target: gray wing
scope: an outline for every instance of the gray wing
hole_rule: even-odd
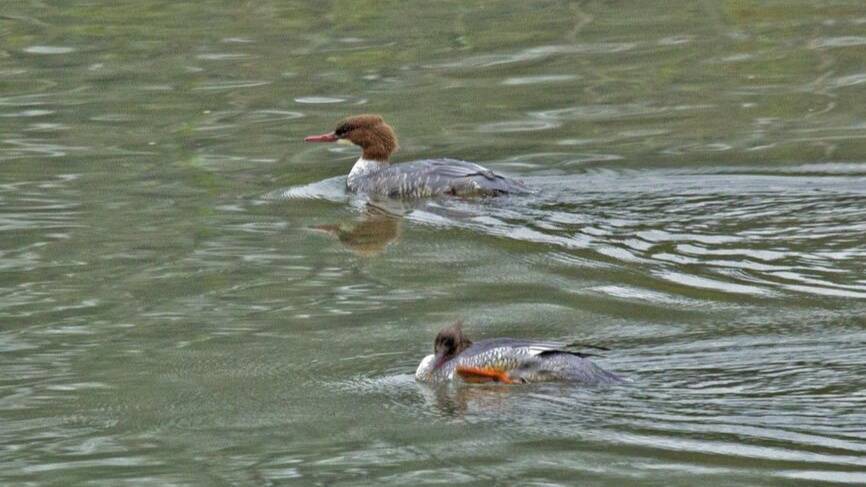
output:
[[[469,365],[494,363],[509,370],[509,376],[514,380],[521,382],[568,381],[586,384],[601,384],[622,382],[620,377],[599,367],[587,358],[588,354],[584,354],[567,350],[570,343],[527,340],[504,338],[477,341],[461,354],[462,362]]]
[[[521,362],[520,366],[508,373],[513,380],[525,382],[563,381],[576,382],[588,385],[620,383],[624,381],[621,377],[600,367],[587,358],[565,351],[556,350],[531,357]]]
[[[416,161],[390,166],[378,172],[360,187],[362,191],[395,197],[424,197],[445,194],[461,196],[484,195],[493,195],[509,193],[522,193],[529,192],[528,188],[520,182],[498,174],[482,166],[469,162],[451,159]]]
[[[527,354],[540,353],[551,351],[560,350],[564,351],[568,344],[564,342],[548,341],[542,341],[522,339],[506,338],[495,338],[475,342],[463,353],[482,353],[497,348],[527,348]]]

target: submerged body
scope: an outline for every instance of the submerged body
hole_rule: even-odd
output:
[[[347,187],[350,191],[394,198],[417,198],[443,195],[456,196],[495,196],[505,194],[530,192],[529,188],[519,181],[503,176],[475,163],[452,159],[439,159],[414,161],[391,166],[389,162],[390,155],[397,149],[397,141],[393,131],[378,115],[360,115],[343,120],[334,132],[305,138],[306,142],[347,142],[360,146],[363,150],[363,155],[354,165],[347,179]]]
[[[623,382],[620,377],[597,366],[584,354],[566,350],[567,344],[502,338],[471,342],[464,337],[458,324],[440,332],[434,346],[436,353],[425,357],[415,372],[416,381],[438,383],[461,379],[466,382],[530,383],[534,382],[563,381],[592,385],[609,384]]]

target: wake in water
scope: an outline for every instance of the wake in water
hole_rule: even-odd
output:
[[[347,195],[342,177],[270,193],[268,199],[319,199],[350,204],[361,211],[361,217],[342,232],[341,241],[351,241],[352,228],[360,227],[368,243],[378,235],[368,227],[385,219],[393,226],[400,226],[400,219],[429,227],[461,229],[548,247],[549,258],[589,267],[610,267],[640,274],[649,287],[661,287],[683,296],[707,293],[761,297],[772,297],[792,293],[847,298],[866,298],[866,219],[866,169],[860,164],[808,165],[774,173],[745,169],[690,172],[676,171],[596,171],[578,175],[526,178],[527,184],[540,191],[534,195],[476,199],[374,200]],[[655,292],[630,285],[598,288],[600,293],[641,294],[651,300]],[[390,243],[400,232],[390,227],[380,235]],[[376,245],[381,251],[388,245]]]

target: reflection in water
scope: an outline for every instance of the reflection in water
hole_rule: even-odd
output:
[[[364,207],[361,216],[349,223],[342,223],[317,225],[311,228],[320,231],[337,238],[346,248],[359,255],[367,257],[376,255],[384,251],[387,246],[400,239],[402,217],[386,211],[379,207],[369,204]]]
[[[432,408],[444,417],[457,418],[465,417],[468,413],[477,414],[502,414],[512,398],[509,394],[525,395],[526,391],[518,390],[526,386],[516,387],[512,385],[496,384],[472,385],[456,382],[452,383],[434,385],[419,383],[418,388],[428,408]]]

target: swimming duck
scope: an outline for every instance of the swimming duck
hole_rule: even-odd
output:
[[[552,381],[563,381],[576,382],[588,385],[607,384],[622,382],[620,377],[599,367],[587,358],[592,355],[568,350],[569,344],[564,343],[502,338],[490,339],[472,342],[463,334],[462,325],[458,322],[440,331],[434,340],[434,354],[425,356],[416,370],[415,379],[421,382],[447,382],[458,378],[470,383],[497,382],[510,384]]]
[[[503,176],[475,163],[452,159],[431,159],[414,161],[391,166],[389,162],[390,157],[398,148],[398,142],[393,129],[379,115],[365,114],[349,117],[340,121],[333,132],[306,137],[304,142],[332,142],[349,143],[361,147],[362,154],[348,174],[347,187],[350,191],[394,198],[420,198],[440,195],[461,196],[493,196],[512,193],[526,193],[531,191],[522,182]]]

